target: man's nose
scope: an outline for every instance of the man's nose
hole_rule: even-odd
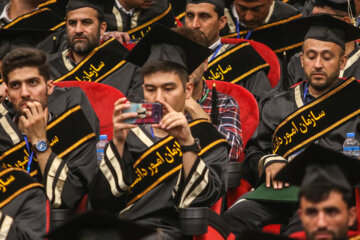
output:
[[[24,84],[21,86],[21,97],[26,98],[28,98],[30,95],[30,93],[27,86]]]
[[[164,98],[163,93],[161,89],[158,89],[156,93],[155,101],[159,102],[157,101],[162,100],[163,102]]]
[[[320,56],[318,56],[315,60],[314,68],[315,67],[317,69],[321,69],[323,65],[322,66],[322,61]]]
[[[245,11],[244,15],[242,16],[244,16],[244,20],[245,22],[249,22],[254,20],[254,14],[250,11]]]
[[[319,213],[317,218],[316,225],[317,223],[317,228],[320,229],[326,229],[327,227],[327,222],[326,217],[324,213]]]
[[[191,24],[191,28],[194,29],[199,29],[200,28],[199,19],[198,17],[194,17],[194,18]]]

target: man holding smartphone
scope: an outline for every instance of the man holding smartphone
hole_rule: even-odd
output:
[[[228,157],[228,143],[210,122],[206,120],[198,120],[189,124],[184,114],[185,108],[185,100],[191,97],[193,86],[188,76],[210,53],[208,49],[164,27],[156,25],[132,51],[127,60],[143,67],[142,72],[144,79],[143,85],[145,100],[149,102],[160,102],[163,107],[163,117],[158,124],[138,126],[133,124],[125,123],[126,119],[136,117],[137,113],[123,113],[124,110],[130,107],[130,103],[124,98],[118,100],[115,104],[113,117],[114,129],[114,136],[105,150],[105,157],[100,165],[100,169],[94,180],[92,189],[89,196],[93,208],[118,214],[122,218],[146,225],[152,228],[160,230],[163,239],[181,239],[182,235],[179,228],[177,207],[202,206],[211,206],[222,196],[226,188],[226,172]]]

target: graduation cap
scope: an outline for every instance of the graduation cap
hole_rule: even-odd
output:
[[[187,0],[186,3],[186,4],[190,4],[190,3],[192,4],[207,3],[211,4],[215,6],[220,9],[220,11],[224,12],[225,4],[224,0]]]
[[[355,4],[353,0],[315,0],[314,3],[314,7],[317,6],[321,7],[326,6],[327,6],[335,10],[346,12],[350,11],[349,10],[349,3],[351,8],[351,12],[354,16],[356,15],[356,11]]]
[[[35,47],[37,43],[44,39],[52,33],[54,32],[54,31],[42,29],[1,29],[0,32],[0,45],[8,45],[7,48],[12,49],[19,47]]]
[[[356,159],[347,156],[341,153],[321,146],[316,144],[312,144],[299,154],[283,168],[279,172],[275,177],[275,180],[283,181],[295,185],[306,186],[325,182],[342,189],[352,189],[352,186],[357,186],[360,182],[360,161]]]
[[[333,42],[344,48],[346,43],[360,38],[360,29],[348,23],[333,17],[327,14],[321,14],[317,15],[314,15],[302,18],[299,18],[284,24],[287,38],[296,38],[300,40],[313,39],[324,41]]]
[[[237,239],[246,240],[290,240],[292,239],[281,235],[276,235],[268,233],[262,232],[253,231],[249,230],[245,230],[240,233],[238,237],[237,235]]]
[[[99,11],[100,13],[105,14],[111,14],[115,3],[115,0],[69,0],[69,1],[66,7],[66,12],[68,12],[77,9],[86,7],[90,7]]]
[[[160,24],[155,24],[153,27],[132,50],[126,57],[125,59],[130,62],[141,67],[148,61],[167,61],[176,63],[184,67],[189,74],[190,74],[211,54],[212,50],[188,39]]]
[[[111,216],[100,213],[94,212],[88,212],[78,216],[51,231],[45,238],[57,240],[91,240],[100,240],[104,239],[121,240],[130,240],[145,239],[143,238],[157,233],[152,229],[146,227],[129,221],[121,220]]]

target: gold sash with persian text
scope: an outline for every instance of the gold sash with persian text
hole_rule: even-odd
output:
[[[100,82],[110,74],[124,66],[126,62],[123,58],[127,53],[128,51],[124,46],[115,39],[111,38],[103,43],[97,47],[72,70],[63,76],[53,81],[55,82],[66,81],[78,80],[76,81]]]
[[[345,81],[335,88],[312,102],[302,107],[287,117],[279,124],[274,133],[272,139],[272,144],[273,154],[277,154],[286,157],[298,150],[302,147],[312,142],[341,125],[350,119],[360,114],[360,101],[354,101],[354,96],[358,96],[360,93],[360,84],[354,77]]]
[[[172,10],[171,4],[169,4],[168,8],[163,12],[159,15],[145,23],[141,25],[127,31],[131,39],[136,40],[142,39],[145,35],[145,34],[151,30],[152,25],[156,23],[160,23],[167,26],[173,26],[175,20],[171,10]]]
[[[128,206],[132,204],[138,200],[151,190],[171,176],[179,172],[182,167],[182,153],[179,144],[171,135],[152,146],[141,155],[138,160],[135,161],[133,167],[136,177],[137,177],[130,187],[128,199]],[[189,124],[191,129],[192,134],[195,138],[199,138],[201,147],[201,151],[198,156],[203,157],[212,149],[220,144],[228,144],[227,140],[223,137],[211,123],[205,120],[196,120]]]
[[[245,42],[237,45],[217,57],[209,63],[207,71],[204,74],[204,79],[211,80],[219,80],[234,83],[236,84],[250,76],[254,73],[260,70],[266,71],[266,75],[269,69],[269,65],[252,47],[249,42]],[[251,61],[247,61],[250,57]]]
[[[42,184],[35,182],[35,180],[23,170],[18,168],[9,168],[7,169],[1,170],[0,175],[0,209],[10,202],[16,197],[25,191],[32,188],[39,187],[43,187]]]
[[[80,106],[78,105],[71,108],[49,123],[47,127],[47,138],[50,143],[52,151],[60,158],[65,156],[83,144],[96,136],[89,123]],[[16,168],[27,169],[30,154],[27,148],[25,141],[24,140],[4,152],[0,157],[0,163],[2,168]],[[37,178],[39,177],[38,166],[38,162],[35,156],[30,167],[30,175]]]

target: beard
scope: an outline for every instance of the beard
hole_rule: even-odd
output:
[[[68,44],[71,50],[77,54],[81,56],[86,56],[95,49],[98,45],[100,41],[100,35],[98,34],[92,38],[89,38],[89,37],[82,34],[78,34],[80,35],[76,35],[71,39],[72,40],[68,39]],[[80,41],[76,41],[76,38],[84,38]]]
[[[307,239],[310,240],[315,240],[316,235],[323,232],[328,233],[332,238],[332,240],[346,240],[347,238],[347,227],[345,227],[341,229],[336,233],[333,231],[326,229],[320,229],[315,231],[311,233],[307,233]]]

